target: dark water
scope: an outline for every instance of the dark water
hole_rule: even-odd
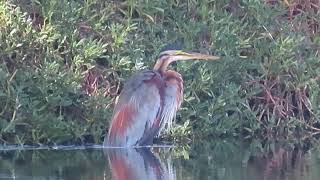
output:
[[[124,180],[141,180],[166,179],[171,180],[176,179],[180,180],[199,179],[242,180],[269,179],[275,180],[279,179],[304,180],[320,179],[320,152],[318,148],[307,149],[298,147],[293,145],[272,143],[262,146],[259,142],[244,143],[240,143],[236,141],[216,141],[181,147],[161,147],[130,149],[101,149],[97,146],[86,149],[75,149],[72,147],[61,147],[61,149],[15,150],[4,149],[4,146],[0,151],[0,179],[18,179],[24,180],[35,179],[37,180],[48,179],[97,180],[109,179]]]

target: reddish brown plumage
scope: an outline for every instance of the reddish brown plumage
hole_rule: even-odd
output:
[[[183,88],[181,75],[173,71],[168,71],[161,74],[159,72],[152,70],[154,71],[144,71],[135,75],[130,79],[129,79],[120,95],[119,100],[116,105],[108,135],[108,140],[103,143],[109,146],[128,146],[150,144],[154,136],[158,135],[160,131],[164,129],[167,125],[168,121],[172,121],[173,117],[181,103],[182,99],[182,90]],[[166,106],[170,106],[167,109]]]
[[[123,137],[125,131],[127,127],[129,127],[131,123],[135,123],[133,121],[133,116],[136,111],[135,112],[134,107],[131,106],[133,105],[127,104],[129,105],[124,105],[122,111],[118,112],[114,117],[114,119],[116,119],[111,125],[110,138],[114,139],[118,135]]]
[[[164,79],[167,85],[169,84],[173,85],[177,85],[178,87],[178,93],[177,96],[176,94],[177,102],[179,102],[179,106],[180,106],[183,100],[183,80],[181,74],[178,73],[174,71],[170,70],[166,71],[164,75]]]
[[[114,111],[111,124],[108,135],[108,141],[105,141],[104,144],[115,146],[129,146],[141,144],[146,144],[151,142],[154,135],[157,134],[160,126],[160,117],[162,110],[164,100],[163,99],[164,90],[165,84],[162,77],[158,72],[148,70],[136,74],[127,81],[116,105]]]

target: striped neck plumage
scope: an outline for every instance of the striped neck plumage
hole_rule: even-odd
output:
[[[169,57],[171,56],[167,56],[166,55],[159,57],[157,60],[155,65],[153,69],[163,75],[167,70],[167,69],[171,62],[173,62],[172,58]]]

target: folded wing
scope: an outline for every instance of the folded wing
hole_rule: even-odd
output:
[[[127,146],[144,145],[152,143],[153,136],[158,133],[160,125],[160,116],[162,109],[162,105],[163,103],[161,98],[162,88],[164,86],[164,82],[159,74],[153,71],[143,71],[131,77],[126,83],[119,97],[119,99],[115,107],[108,135],[104,143],[105,146],[113,146],[120,147]]]

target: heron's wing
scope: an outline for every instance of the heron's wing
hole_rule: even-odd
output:
[[[118,101],[115,107],[109,132],[107,141],[105,141],[106,145],[111,146],[131,146],[144,144],[151,140],[152,142],[152,139],[159,129],[161,108],[161,99],[159,89],[159,83],[163,83],[159,74],[153,71],[143,71],[131,77],[126,83],[121,93]],[[156,128],[157,124],[156,122],[158,119],[158,128]]]

